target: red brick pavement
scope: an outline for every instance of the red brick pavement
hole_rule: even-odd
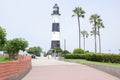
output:
[[[24,78],[21,80],[120,80],[120,79],[117,78],[111,75],[106,73],[90,67],[80,64],[81,65],[51,65],[37,66],[33,66],[33,67],[29,74]]]

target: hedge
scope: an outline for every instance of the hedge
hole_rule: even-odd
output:
[[[74,49],[73,54],[83,54],[84,52],[85,51],[79,48],[75,48],[77,49]]]
[[[116,63],[120,63],[120,54],[102,54],[96,53],[98,54],[89,53],[85,53],[87,54],[68,54],[64,56],[66,60],[67,59],[85,59],[91,61],[105,62]]]
[[[67,59],[85,59],[90,60],[92,55],[94,55],[92,53],[89,53],[85,54],[67,54],[64,56],[66,60]]]
[[[68,54],[64,56],[66,60],[67,59],[86,59],[84,58],[85,54]]]

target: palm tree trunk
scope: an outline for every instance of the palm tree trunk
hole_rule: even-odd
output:
[[[98,31],[99,39],[99,53],[101,53],[101,42],[100,31],[98,27]]]
[[[84,38],[84,54],[85,52],[85,36]]]
[[[81,33],[80,28],[80,20],[78,15],[77,19],[78,17],[78,23],[79,35],[79,48],[81,48],[81,36],[80,31]]]
[[[95,53],[97,53],[97,49],[96,38],[96,34],[95,36]]]
[[[97,33],[96,35],[97,32],[96,27],[96,20],[95,23],[95,35],[94,33],[95,37],[95,53],[97,53],[97,48],[96,37]]]

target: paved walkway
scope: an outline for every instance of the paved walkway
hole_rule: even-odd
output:
[[[111,75],[106,73],[93,68],[89,67],[85,65],[75,63],[71,63],[57,60],[53,59],[49,59],[49,60],[46,58],[41,58],[37,59],[33,59],[32,62],[32,66],[33,64],[32,70],[21,80],[120,80],[120,79],[117,78]]]

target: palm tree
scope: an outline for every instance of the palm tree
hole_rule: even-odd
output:
[[[80,24],[80,17],[84,18],[85,11],[83,11],[81,7],[75,7],[74,11],[73,9],[74,15],[72,15],[72,17],[75,16],[77,16],[78,23],[79,35],[79,48],[81,48],[81,36],[80,31],[81,33]]]
[[[99,42],[99,53],[101,53],[101,37],[100,32],[100,28],[104,28],[104,27],[103,23],[101,19],[98,19],[98,24],[97,22],[98,30]]]
[[[95,52],[96,54],[97,50],[96,38],[95,36],[98,35],[98,31],[95,31],[93,28],[91,32],[90,30],[91,36],[93,35],[95,40]]]
[[[91,29],[93,29],[92,33],[93,32],[95,39],[95,53],[97,53],[97,45],[96,41],[97,29],[98,20],[100,16],[96,15],[98,14],[95,14],[91,15],[90,19],[90,23],[93,23],[93,28]]]
[[[84,54],[85,52],[85,38],[87,38],[89,34],[88,33],[86,30],[82,30],[84,31],[81,31],[82,36],[83,34],[84,46]]]

